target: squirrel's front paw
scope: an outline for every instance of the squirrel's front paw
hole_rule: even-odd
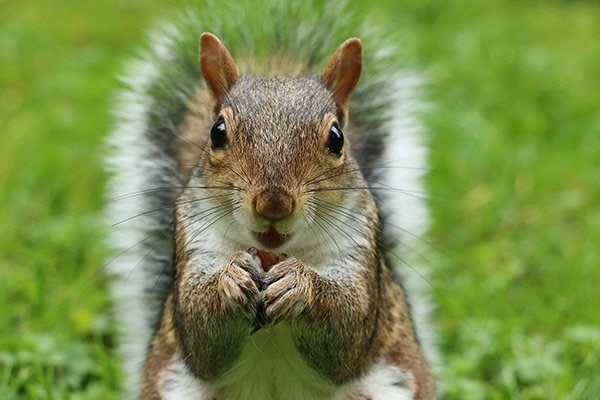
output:
[[[218,281],[218,288],[224,303],[229,306],[239,309],[251,318],[255,315],[260,293],[260,283],[262,278],[261,267],[261,261],[257,254],[255,249],[249,249],[246,251],[239,251],[230,256],[226,264],[219,274]]]
[[[302,313],[306,308],[311,298],[313,271],[309,270],[302,262],[295,258],[291,257],[285,259],[273,266],[263,280],[264,288],[261,294],[261,299],[267,321],[271,323],[275,323],[281,320],[292,320]]]

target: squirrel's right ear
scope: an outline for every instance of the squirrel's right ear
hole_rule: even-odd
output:
[[[238,69],[231,55],[220,40],[214,34],[205,32],[200,36],[200,69],[206,83],[211,92],[216,103],[215,107],[219,109],[225,96],[230,89],[239,77]]]
[[[362,46],[361,41],[357,38],[352,38],[347,40],[341,45],[337,49],[330,59],[322,76],[324,82],[333,95],[337,110],[337,116],[340,124],[344,124],[350,97],[352,92],[359,80],[362,68]]]

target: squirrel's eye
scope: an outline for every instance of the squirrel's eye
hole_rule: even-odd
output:
[[[343,147],[344,141],[344,137],[342,131],[336,122],[330,128],[329,132],[329,136],[327,144],[327,149],[329,153],[334,155],[341,156],[341,152]]]
[[[225,122],[223,117],[219,117],[211,129],[210,136],[211,142],[211,146],[213,149],[220,148],[224,147],[227,140],[227,134]]]

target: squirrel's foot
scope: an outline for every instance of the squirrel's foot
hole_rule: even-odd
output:
[[[302,262],[295,258],[289,257],[274,265],[269,271],[263,280],[263,284],[265,287],[261,293],[261,301],[267,321],[274,324],[282,320],[292,320],[296,318],[306,309],[311,298],[313,277],[316,273],[308,269]]]
[[[230,256],[226,264],[219,274],[218,281],[218,288],[224,305],[240,311],[250,319],[253,319],[255,314],[260,295],[260,287],[262,278],[261,267],[261,261],[257,254],[255,249],[249,249],[246,251],[239,251]]]

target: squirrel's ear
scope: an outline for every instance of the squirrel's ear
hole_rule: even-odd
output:
[[[345,118],[350,96],[358,82],[362,68],[362,45],[360,40],[356,38],[352,38],[347,40],[341,45],[337,49],[329,61],[322,76],[322,78],[328,88],[332,92],[337,108],[337,117],[343,125]]]
[[[200,36],[200,67],[202,75],[216,102],[216,108],[220,107],[225,96],[238,78],[239,74],[237,67],[231,55],[219,39],[214,34],[205,32]]]

